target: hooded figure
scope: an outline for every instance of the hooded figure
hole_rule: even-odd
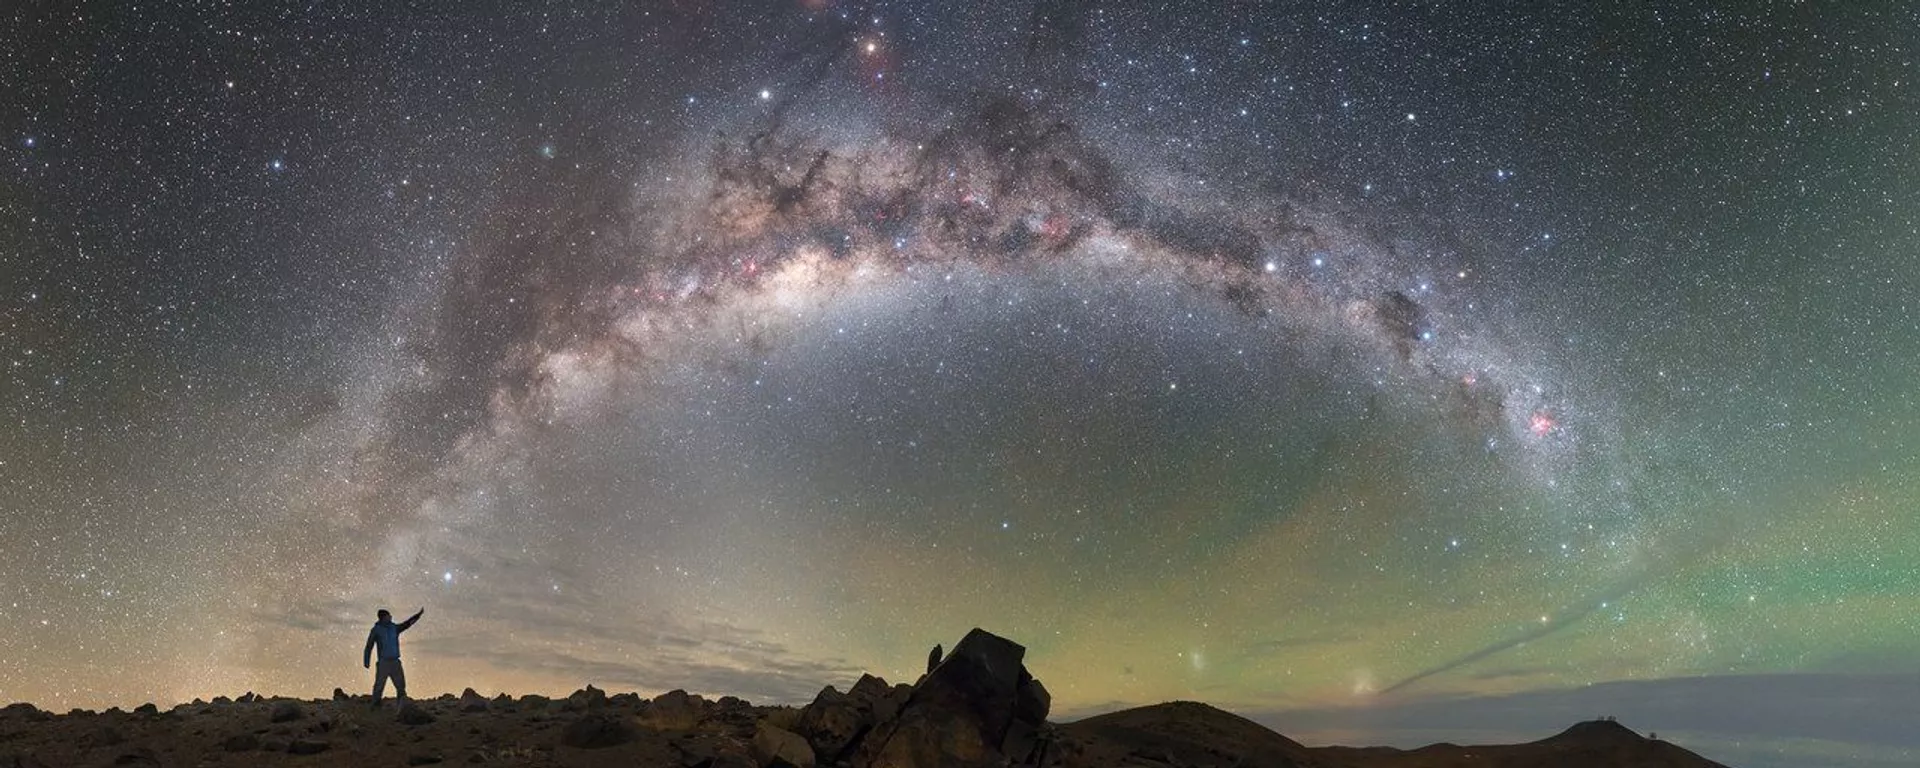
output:
[[[407,699],[405,678],[400,656],[399,635],[419,620],[424,613],[424,607],[403,622],[395,625],[389,611],[383,608],[377,611],[377,621],[371,628],[363,654],[363,667],[372,667],[373,651],[378,648],[378,664],[372,694],[372,705],[378,707],[389,677],[393,680],[397,699]]]

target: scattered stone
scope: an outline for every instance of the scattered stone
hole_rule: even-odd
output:
[[[410,700],[406,700],[401,703],[398,713],[397,718],[400,723],[411,726],[427,725],[435,722],[435,717],[417,704]]]
[[[331,747],[328,741],[314,739],[295,739],[287,747],[287,753],[298,755],[312,755],[327,751]]]
[[[302,718],[306,715],[300,705],[292,700],[281,700],[274,703],[270,712],[269,720],[273,723],[281,723],[294,721]]]
[[[230,752],[237,752],[254,751],[260,749],[261,743],[257,735],[249,732],[232,735],[221,744],[224,750]]]
[[[341,688],[337,687],[332,691],[332,700],[338,702],[349,701],[352,697]]]
[[[561,743],[566,746],[584,749],[598,749],[616,746],[633,741],[637,735],[637,730],[626,718],[598,712],[586,714],[566,727],[562,732]]]
[[[752,756],[759,765],[765,768],[815,768],[815,752],[807,739],[793,732],[763,723],[756,731],[750,746]]]

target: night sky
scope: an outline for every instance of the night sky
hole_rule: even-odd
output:
[[[1061,717],[1171,699],[1204,699],[1316,744],[1538,739],[1575,720],[1608,713],[1728,762],[1908,765],[1920,749],[1920,430],[1920,13],[1903,3],[1683,3],[1490,9],[1462,3],[671,2],[632,3],[10,3],[0,16],[0,698],[62,711],[262,692],[307,696],[368,685],[358,657],[375,608],[428,612],[404,640],[414,693],[685,689],[791,703],[870,671],[910,683],[928,649],[978,625],[1023,642]]]

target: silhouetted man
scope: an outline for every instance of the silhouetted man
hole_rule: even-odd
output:
[[[378,662],[372,694],[372,705],[378,707],[389,677],[394,681],[397,699],[407,699],[405,678],[400,656],[399,635],[419,620],[424,613],[424,607],[411,617],[398,624],[393,623],[390,612],[383,608],[377,611],[378,620],[372,627],[363,654],[363,667],[371,667],[374,649],[378,647]]]

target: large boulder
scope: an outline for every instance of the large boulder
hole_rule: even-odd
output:
[[[601,712],[591,712],[566,726],[561,735],[561,743],[566,746],[584,749],[598,749],[614,747],[631,742],[637,737],[637,730],[625,717]]]
[[[663,730],[689,730],[695,728],[705,717],[710,704],[702,697],[690,694],[683,690],[677,689],[656,696],[645,709],[643,719],[652,727]]]
[[[596,710],[606,705],[607,697],[604,691],[589,684],[584,689],[578,690],[569,695],[564,706],[566,711]]]
[[[827,685],[801,712],[794,725],[795,731],[804,738],[823,760],[831,762],[875,724],[874,720],[849,695]]]
[[[1019,644],[976,627],[913,688],[897,714],[858,739],[850,761],[859,768],[969,768],[1002,764],[1008,760],[1022,760],[1031,754],[1052,699],[1021,663],[1028,651]]]
[[[489,707],[488,700],[469,687],[464,689],[459,698],[462,712],[485,712]]]
[[[1050,706],[1050,697],[1022,665],[1025,647],[976,627],[911,692],[895,718],[880,723],[857,742],[850,763],[858,768],[970,768],[1001,765],[1008,760],[1026,759]]]
[[[876,721],[892,720],[911,694],[912,686],[905,685],[891,686],[882,678],[863,674],[847,694],[856,701],[870,709]]]
[[[305,714],[298,702],[291,700],[279,700],[274,703],[271,709],[269,718],[271,723],[280,723],[293,721],[301,719]]]
[[[815,768],[815,753],[807,739],[795,733],[762,723],[756,731],[751,744],[750,751],[756,762],[764,768]]]
[[[801,713],[793,729],[804,737],[823,761],[832,762],[845,758],[849,748],[876,725],[894,718],[910,689],[890,687],[884,679],[864,674],[847,693],[842,693],[832,686],[825,687]]]

